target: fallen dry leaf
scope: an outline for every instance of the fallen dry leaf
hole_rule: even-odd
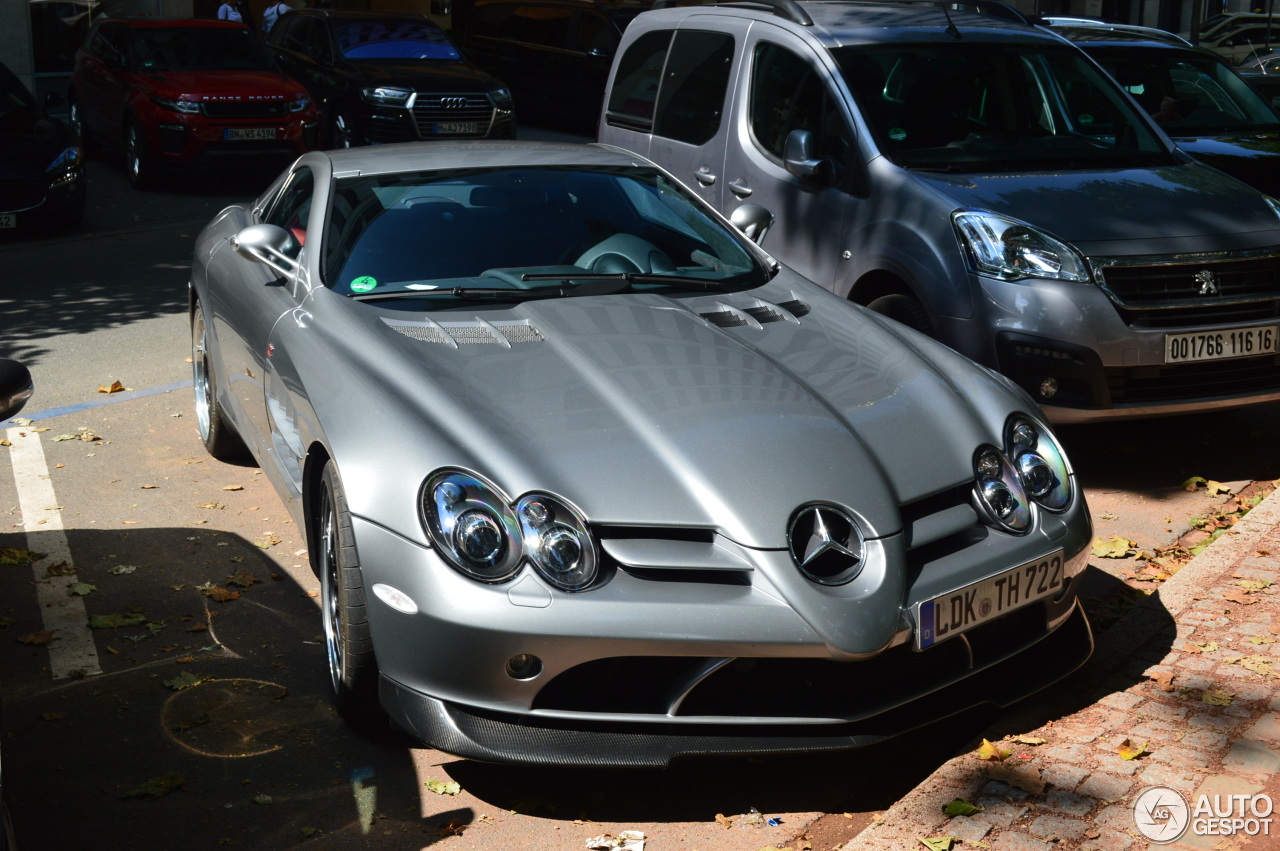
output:
[[[121,382],[117,380],[112,383],[109,387],[105,387],[99,386],[98,392],[110,394],[124,391],[126,389]]]

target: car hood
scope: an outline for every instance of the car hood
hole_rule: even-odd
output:
[[[501,86],[495,78],[464,62],[426,61],[361,61],[348,63],[349,67],[370,85],[390,85],[411,87],[420,92],[488,92]]]
[[[1274,197],[1280,197],[1280,128],[1268,131],[1231,133],[1212,136],[1190,137],[1175,136],[1174,141],[1185,151],[1197,159],[1222,171],[1258,190]]]
[[[741,545],[763,548],[785,548],[788,518],[809,502],[832,502],[850,508],[873,538],[901,531],[899,506],[972,481],[971,459],[979,444],[996,442],[1014,400],[1005,380],[923,337],[814,288],[798,299],[788,292],[764,297],[768,304],[802,302],[814,308],[800,319],[746,294],[688,300],[651,294],[531,301],[503,312],[430,313],[422,320],[394,311],[373,310],[368,347],[352,348],[350,334],[334,341],[363,375],[377,373],[389,383],[368,398],[368,403],[399,408],[388,421],[392,439],[433,430],[438,456],[425,464],[469,467],[515,497],[531,491],[549,491],[576,504],[595,524],[716,529]],[[330,439],[368,444],[367,422],[351,423],[349,396],[345,416],[320,416],[329,423],[345,419],[353,432]],[[749,308],[764,320],[720,328],[722,320],[736,321]],[[405,459],[399,458],[386,476],[402,475]]]
[[[170,71],[149,75],[145,79],[157,95],[169,98],[176,98],[183,95],[244,101],[267,99],[281,100],[305,95],[305,89],[289,77],[268,70],[224,70],[220,71]]]
[[[23,116],[0,125],[0,181],[26,181],[39,178],[63,150],[76,144],[75,137],[67,127],[60,122],[43,116]]]
[[[918,178],[953,201],[957,208],[977,209],[1002,214],[1032,224],[1069,243],[1124,244],[1123,254],[1163,253],[1163,246],[1178,241],[1183,251],[1223,250],[1248,242],[1247,234],[1262,234],[1267,242],[1276,242],[1280,220],[1256,191],[1197,162],[1183,164],[1148,168],[950,175],[915,172]]]

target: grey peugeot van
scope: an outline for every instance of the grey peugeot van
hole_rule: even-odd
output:
[[[777,258],[841,295],[912,326],[1016,380],[1059,423],[1199,411],[1280,400],[1280,204],[1184,154],[1107,74],[1075,46],[1028,23],[1019,12],[994,0],[936,5],[888,0],[772,0],[721,6],[662,8],[640,14],[628,27],[611,71],[599,139],[654,159],[756,235]]]

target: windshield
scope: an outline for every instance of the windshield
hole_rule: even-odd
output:
[[[649,167],[579,168],[546,167],[456,170],[348,178],[338,182],[328,223],[325,253],[325,284],[343,294],[364,297],[401,291],[423,293],[464,288],[508,290],[562,290],[607,276],[618,279],[621,288],[639,290],[680,286],[732,289],[759,286],[768,279],[764,269],[737,233],[709,217],[685,190]]]
[[[904,43],[833,49],[850,89],[870,122],[880,150],[902,167],[952,171],[1143,167],[1174,162],[1173,156],[1119,88],[1072,46],[1012,45],[962,41],[943,44]]]
[[[0,65],[0,128],[5,128],[9,126],[30,125],[30,122],[40,117],[41,111],[34,98],[17,77]]]
[[[425,60],[459,60],[460,54],[445,33],[428,21],[398,21],[392,22],[369,20],[340,22],[337,26],[336,33],[341,54],[350,60],[375,60],[398,59]]]
[[[144,72],[235,70],[273,70],[273,66],[252,32],[248,28],[160,27],[134,28],[134,53],[138,65]]]
[[[1215,133],[1280,127],[1280,120],[1263,99],[1236,74],[1215,58],[1190,51],[1135,48],[1087,48],[1089,52],[1171,136],[1194,136]]]

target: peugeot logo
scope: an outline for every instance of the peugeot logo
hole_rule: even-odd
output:
[[[1213,272],[1209,270],[1202,270],[1195,273],[1194,280],[1198,285],[1197,295],[1206,296],[1218,295],[1220,291]]]
[[[467,97],[441,97],[439,100],[439,106],[443,109],[450,109],[465,108],[467,105]]]
[[[852,517],[844,510],[831,505],[814,504],[803,507],[793,516],[788,531],[788,546],[794,562],[808,578],[822,585],[839,585],[853,580],[861,571],[865,558],[864,542]]]

